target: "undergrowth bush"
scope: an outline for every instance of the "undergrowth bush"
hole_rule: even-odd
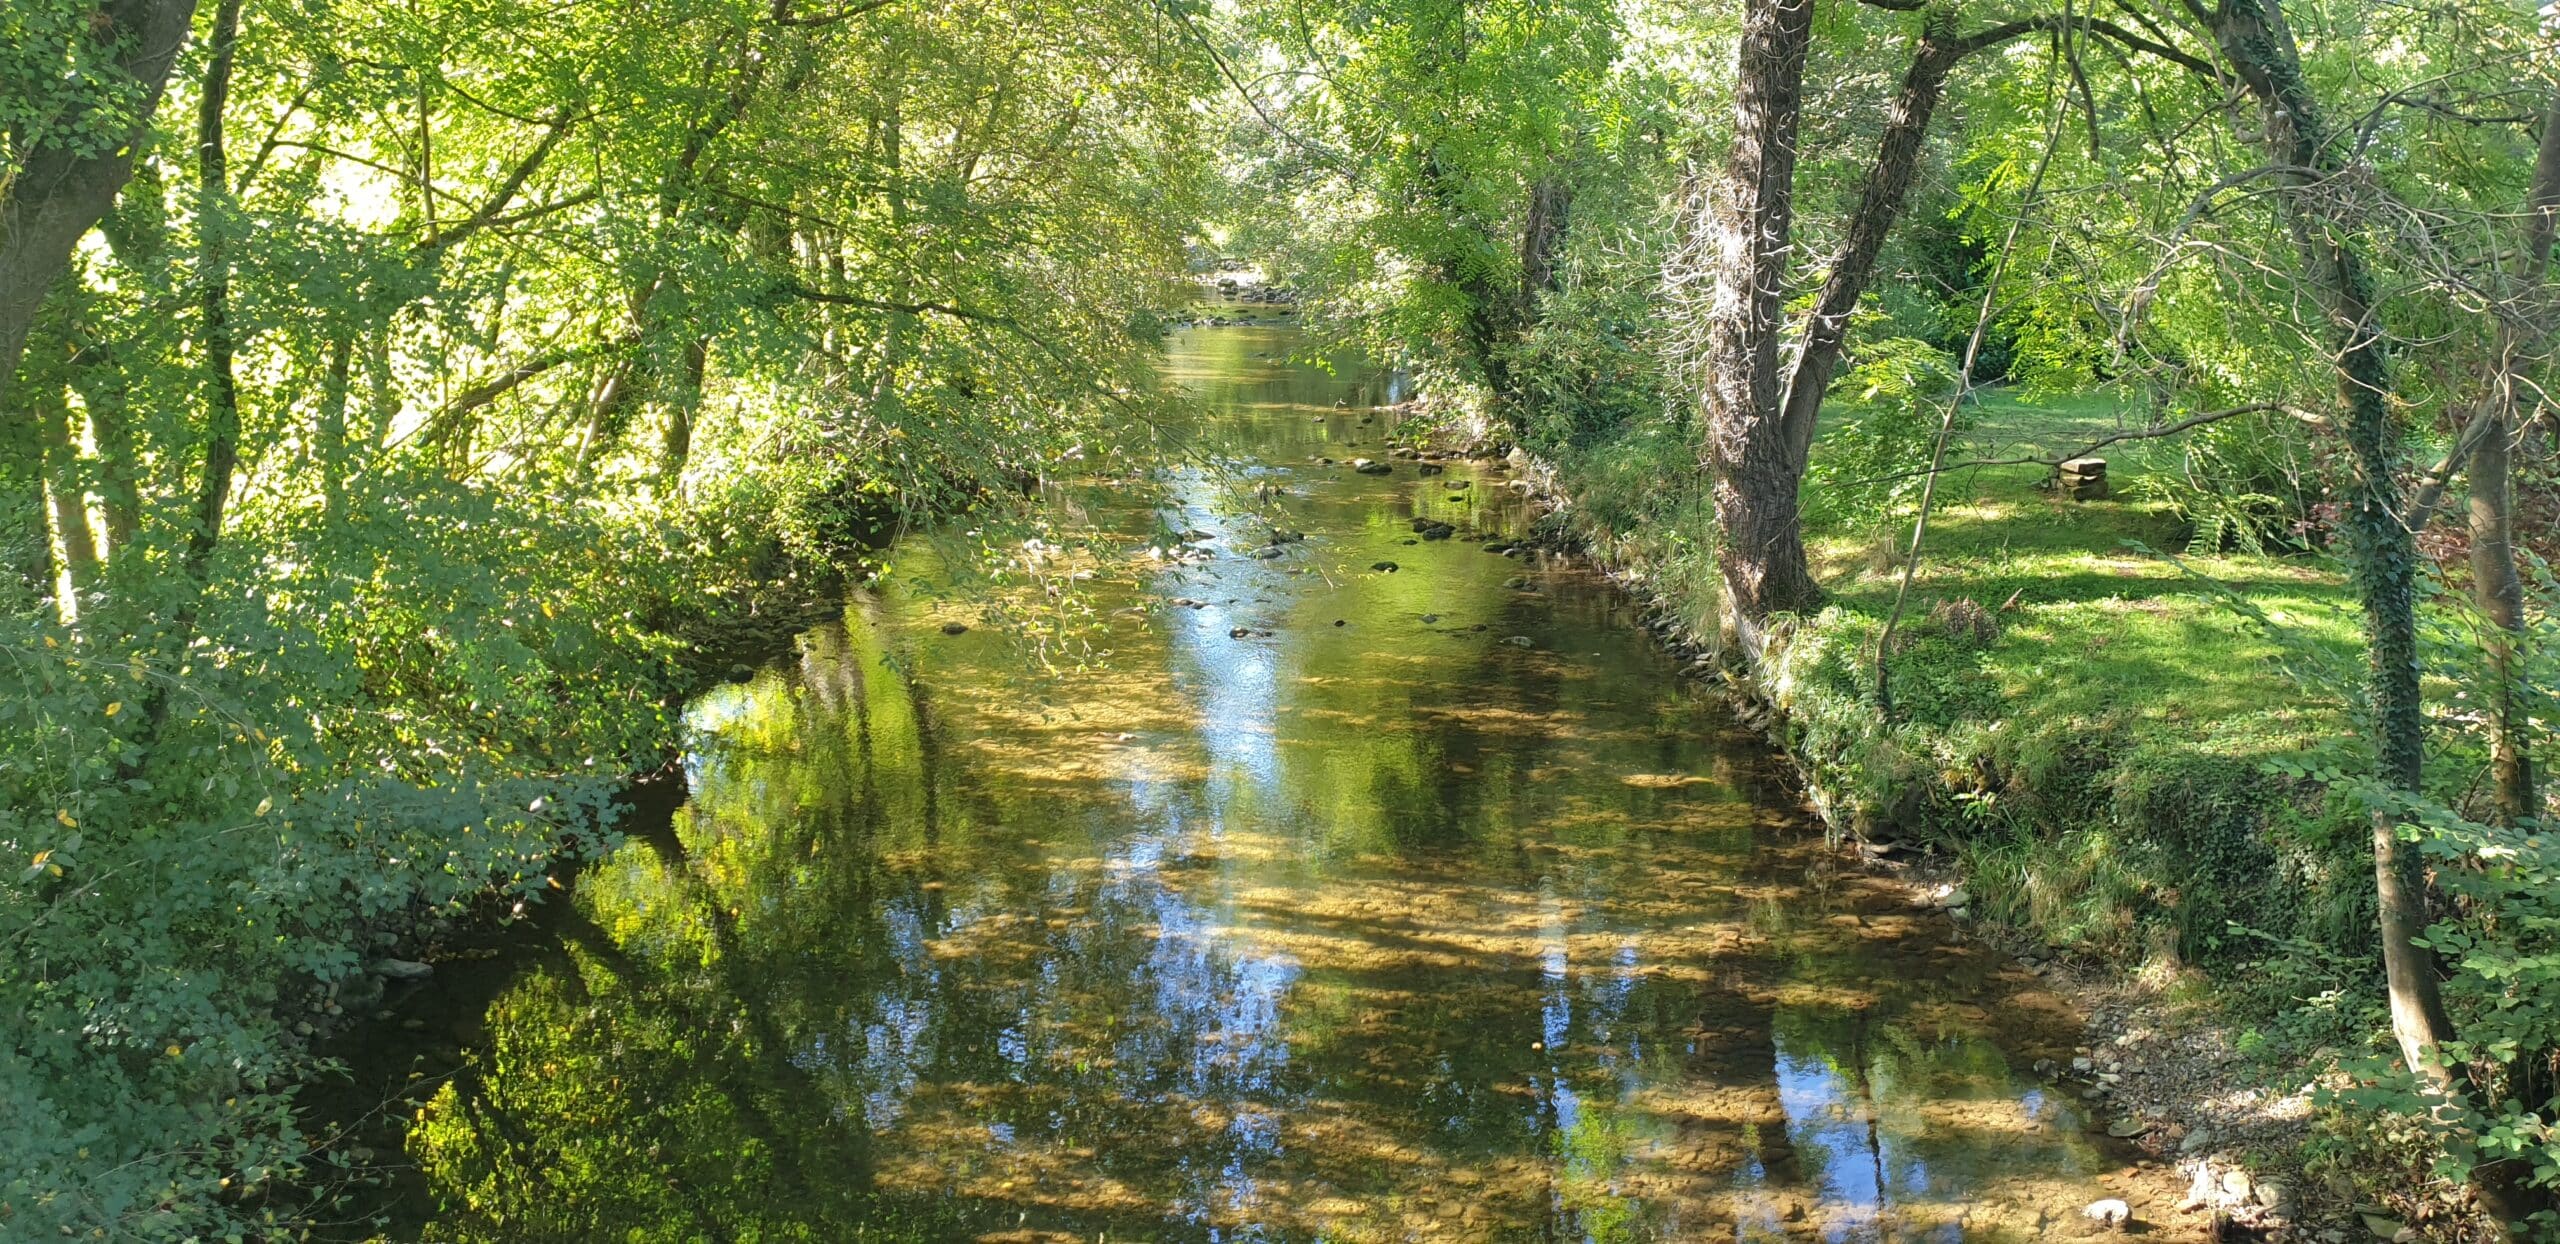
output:
[[[675,652],[645,624],[655,597],[688,581],[678,553],[642,526],[426,477],[395,482],[320,538],[313,527],[260,532],[258,560],[218,561],[182,659],[102,646],[89,629],[15,614],[0,630],[0,914],[0,1011],[10,1015],[0,1068],[0,1237],[30,1239],[102,1229],[130,1239],[234,1238],[271,1229],[268,1193],[298,1171],[307,1143],[293,1117],[295,1086],[312,1072],[303,1016],[324,1021],[409,923],[497,894],[538,897],[561,855],[599,844],[620,775],[664,736]],[[174,593],[115,605],[173,617],[190,603]]]

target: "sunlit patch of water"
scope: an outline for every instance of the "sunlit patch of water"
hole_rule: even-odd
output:
[[[1842,873],[1800,821],[1768,752],[1677,678],[1606,586],[1573,567],[1482,548],[1523,518],[1491,467],[1454,463],[1446,479],[1356,475],[1315,459],[1386,458],[1380,380],[1289,365],[1286,330],[1214,329],[1177,335],[1167,372],[1195,390],[1201,443],[1258,461],[1286,495],[1237,497],[1231,472],[1173,471],[1160,494],[1072,494],[1128,560],[1087,581],[1111,660],[1026,682],[1018,651],[952,599],[869,597],[756,676],[696,701],[683,768],[691,803],[588,873],[553,945],[494,968],[461,1070],[409,1122],[406,1139],[434,1208],[411,1224],[432,1239],[1653,1240],[1997,1241],[2071,1237],[2110,1162],[2080,1111],[2012,1070],[2068,1047],[2070,1017],[2053,998],[1884,886]],[[1208,532],[1208,561],[1165,562],[1154,534]],[[1421,541],[1416,516],[1460,524],[1487,540]],[[1306,537],[1253,557],[1274,526]]]

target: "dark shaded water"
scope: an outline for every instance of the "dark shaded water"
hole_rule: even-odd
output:
[[[1443,477],[1357,475],[1311,457],[1384,456],[1380,385],[1274,360],[1297,344],[1288,329],[1220,328],[1178,333],[1167,366],[1195,394],[1204,442],[1268,469],[1178,478],[1162,515],[1132,486],[1062,498],[1074,521],[1112,534],[1089,550],[1031,550],[1007,591],[935,591],[930,549],[903,560],[901,582],[754,675],[695,704],[682,807],[641,816],[629,845],[586,872],[536,944],[485,965],[452,964],[401,1008],[416,1021],[359,1070],[360,1083],[413,1093],[375,1128],[412,1163],[382,1205],[401,1234],[440,1240],[1492,1240],[1789,1239],[1951,1241],[2077,1237],[2108,1160],[2076,1108],[2011,1068],[2068,1051],[2069,1017],[2036,983],[1835,862],[1803,825],[1765,747],[1739,730],[1631,624],[1626,603],[1587,571],[1482,549],[1520,516],[1500,473],[1456,462]],[[1194,564],[1147,551],[1160,524],[1210,533],[1214,557]],[[1088,653],[1093,671],[1033,674],[1035,651]],[[1273,525],[1307,534],[1274,559],[1251,556]],[[1258,515],[1232,504],[1260,482],[1287,489]],[[1458,525],[1459,539],[1418,541],[1416,515]]]

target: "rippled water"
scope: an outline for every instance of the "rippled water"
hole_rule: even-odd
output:
[[[1289,329],[1211,328],[1176,334],[1167,367],[1195,396],[1203,444],[1262,466],[1181,474],[1160,513],[1127,480],[1059,501],[1110,538],[1041,563],[1065,591],[951,594],[925,568],[694,707],[685,780],[542,921],[543,940],[484,965],[453,964],[401,1006],[417,1030],[376,1057],[418,1067],[392,1141],[413,1165],[380,1206],[400,1233],[438,1240],[2009,1240],[2081,1236],[2080,1209],[2116,1169],[2073,1102],[2011,1070],[2068,1051],[2071,1019],[2036,983],[1824,852],[1772,761],[1631,624],[1627,603],[1583,569],[1483,548],[1521,518],[1500,471],[1454,462],[1443,477],[1359,475],[1313,458],[1384,457],[1383,383],[1281,361],[1298,343]],[[1034,674],[1033,642],[1091,644],[1096,672]],[[1146,552],[1161,529],[1207,532],[1214,557],[1194,564]],[[1421,540],[1416,516],[1453,523],[1457,539]],[[1255,558],[1273,526],[1306,536]],[[1251,514],[1253,484],[1286,490]]]

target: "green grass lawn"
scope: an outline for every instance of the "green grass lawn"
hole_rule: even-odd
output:
[[[1898,585],[1912,508],[1884,520],[1833,521],[1808,533],[1808,550],[1830,599],[1768,671],[1823,800],[1846,819],[1936,840],[1965,857],[1991,909],[2093,953],[2203,955],[2230,919],[2317,937],[2351,922],[2356,882],[2320,860],[2319,834],[2262,763],[2341,733],[2344,693],[2356,673],[2357,619],[2343,579],[2326,559],[2245,555],[2189,557],[2180,516],[2139,480],[2182,467],[2177,439],[2108,446],[2113,499],[2081,503],[2043,487],[2043,466],[1975,467],[1945,475],[1891,666],[1893,715],[1879,713],[1872,668],[1877,637]],[[1584,498],[1581,520],[1698,620],[1713,617],[1702,499],[1658,486],[1670,471],[1687,471],[1687,448],[1660,441],[1627,441],[1567,465]],[[2141,423],[2107,393],[2031,403],[2001,393],[1986,401],[1952,460],[2057,456]],[[1997,635],[1957,635],[1930,621],[1933,607],[1961,599],[1993,612]],[[1852,410],[1824,415],[1832,435],[1858,418]],[[2231,599],[2237,596],[2282,632],[2273,636]]]
[[[2048,473],[2040,466],[1985,467],[1958,472],[1944,480],[1904,625],[1923,620],[1937,602],[1962,598],[1999,611],[2000,637],[1980,654],[1980,674],[1997,700],[2080,729],[2141,722],[2173,730],[2203,745],[2240,747],[2255,755],[2328,719],[2304,721],[2301,690],[2285,670],[2288,657],[2302,644],[2348,662],[2357,648],[2356,621],[2341,577],[2325,562],[2307,557],[2171,556],[2186,543],[2179,518],[2165,501],[2142,498],[2141,476],[2180,468],[2181,453],[2174,439],[2125,442],[2106,450],[2115,496],[2086,503],[2040,487]],[[2032,405],[2003,397],[1987,402],[1959,460],[2050,455],[2075,449],[2121,429],[2115,403],[2103,394]],[[1879,619],[1890,609],[1911,524],[1907,511],[1887,526],[1840,527],[1812,534],[1809,547],[1820,580],[1843,610]],[[2244,598],[2291,635],[2280,645],[2224,597],[2225,591]]]

